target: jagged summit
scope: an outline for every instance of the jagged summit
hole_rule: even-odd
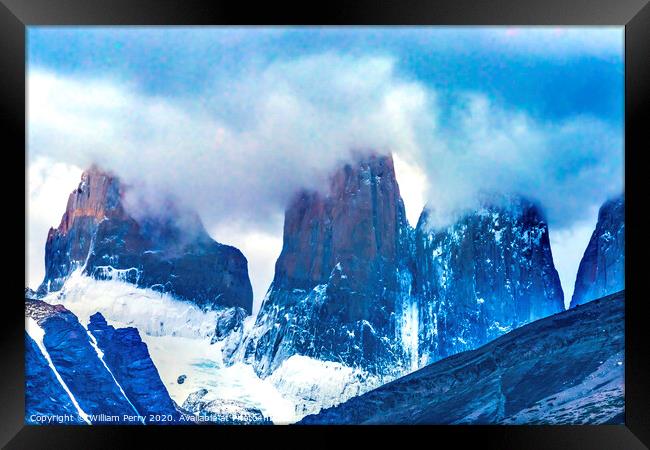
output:
[[[80,185],[70,194],[66,210],[58,227],[50,229],[46,244],[46,272],[44,280],[39,289],[40,294],[60,290],[71,273],[78,269],[95,278],[117,278],[140,286],[161,290],[203,306],[238,306],[250,313],[252,308],[252,290],[248,274],[246,259],[238,249],[218,243],[210,238],[196,213],[183,209],[172,201],[168,201],[163,211],[156,214],[138,211],[137,218],[125,207],[124,196],[127,189],[114,174],[93,166],[82,174]]]
[[[299,193],[286,211],[284,229],[284,245],[276,266],[274,286],[281,287],[289,285],[300,288],[310,288],[327,280],[338,263],[348,275],[355,275],[350,281],[360,288],[372,280],[385,264],[395,261],[404,256],[406,249],[400,246],[400,236],[407,225],[403,205],[395,175],[392,157],[371,154],[364,158],[357,159],[356,164],[345,164],[331,176],[327,194],[315,191],[303,191]],[[375,264],[368,268],[367,263]]]

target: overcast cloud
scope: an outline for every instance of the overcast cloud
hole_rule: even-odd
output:
[[[409,219],[414,226],[424,203],[435,209],[436,224],[446,224],[461,211],[474,206],[479,192],[520,193],[539,201],[548,215],[555,258],[565,291],[570,296],[577,266],[576,245],[586,245],[599,203],[623,190],[623,129],[607,117],[576,108],[576,114],[541,117],[533,109],[506,102],[478,89],[459,88],[448,90],[401,70],[400,57],[387,52],[360,55],[331,50],[259,63],[230,77],[222,73],[203,83],[200,92],[172,96],[146,90],[129,77],[80,71],[58,71],[46,64],[30,66],[28,78],[29,234],[29,285],[35,287],[43,276],[43,249],[48,226],[57,226],[70,191],[77,185],[80,171],[93,163],[112,171],[136,188],[128,202],[155,208],[158,200],[170,195],[198,211],[215,240],[238,246],[248,258],[257,306],[268,287],[281,246],[283,211],[291,195],[300,188],[320,188],[328,173],[348,158],[351,150],[364,149],[393,153]],[[548,50],[562,58],[572,57],[567,48],[581,45],[577,37],[564,47],[549,34],[536,31],[517,41],[516,51],[532,46],[543,53],[534,41],[550,41]],[[609,56],[614,38],[583,42],[583,52],[595,52],[594,45]],[[522,30],[502,30],[492,35],[494,41],[511,42]]]

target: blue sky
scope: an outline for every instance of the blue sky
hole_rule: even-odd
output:
[[[498,27],[470,28],[449,27],[341,28],[209,28],[97,27],[93,28],[31,27],[29,31],[28,62],[34,66],[49,67],[61,73],[85,73],[135,81],[144,92],[169,96],[190,96],[199,93],[217,78],[251,70],[279,59],[291,59],[322,52],[337,51],[352,55],[392,55],[398,58],[398,70],[405,76],[442,90],[478,90],[504,103],[525,109],[538,118],[556,119],[579,113],[591,114],[621,123],[623,111],[623,31],[622,27],[604,28],[549,28],[509,29]],[[492,36],[496,32],[503,34],[499,39]]]
[[[328,169],[354,145],[393,151],[399,159],[398,176],[411,222],[415,221],[424,203],[435,206],[445,218],[457,207],[469,207],[478,191],[500,190],[517,192],[537,199],[547,211],[556,263],[569,298],[577,265],[594,224],[597,206],[623,186],[623,28],[383,27],[357,28],[275,28],[30,27],[28,31],[29,159],[34,168],[30,220],[31,283],[42,275],[42,247],[48,227],[59,221],[67,195],[77,181],[65,181],[91,162],[99,162],[127,179],[142,178],[157,191],[166,188],[199,209],[215,239],[240,246],[250,260],[256,301],[262,298],[281,244],[282,208],[290,192],[318,177],[318,170]]]

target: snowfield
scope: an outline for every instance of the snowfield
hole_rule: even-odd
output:
[[[66,282],[61,291],[48,294],[42,299],[51,304],[61,304],[74,313],[82,325],[87,326],[91,315],[99,311],[115,328],[132,327],[137,328],[171,397],[177,404],[182,405],[189,395],[201,389],[209,390],[203,400],[235,400],[247,406],[259,409],[276,424],[291,424],[309,414],[313,414],[379,386],[380,380],[361,371],[335,362],[328,362],[297,355],[290,357],[270,376],[265,379],[259,378],[251,366],[240,361],[228,367],[223,363],[222,346],[227,340],[211,344],[218,318],[224,312],[217,310],[203,310],[197,306],[151,289],[143,289],[118,279],[99,280],[83,275],[77,270]],[[245,331],[250,330],[255,317],[247,317],[244,322]],[[177,382],[182,374],[186,376],[182,383]]]

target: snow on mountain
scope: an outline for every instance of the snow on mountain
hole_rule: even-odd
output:
[[[216,242],[209,236],[197,214],[169,199],[164,206],[164,214],[149,212],[146,204],[128,207],[125,199],[130,187],[125,185],[114,175],[94,166],[83,172],[79,186],[70,194],[65,212],[58,227],[50,229],[46,244],[45,261],[46,275],[38,291],[43,294],[59,290],[71,274],[78,270],[89,276],[100,279],[120,279],[144,288],[154,288],[202,306],[240,307],[250,315],[252,308],[252,289],[248,275],[247,260],[238,249]]]
[[[98,280],[83,274],[80,270],[76,270],[69,277],[60,291],[49,293],[41,299],[52,304],[61,304],[77,315],[82,323],[87,324],[94,313],[99,312],[114,326],[132,326],[148,336],[177,336],[193,338],[211,338],[215,333],[215,329],[220,313],[225,310],[212,309],[204,310],[192,303],[180,301],[169,294],[149,289],[138,288],[136,285],[115,279],[111,280]]]
[[[382,379],[357,368],[352,368],[339,363],[328,361],[323,361],[301,355],[293,355],[286,360],[267,378],[275,388],[294,404],[294,416],[290,422],[294,422],[309,414],[316,414],[322,409],[331,407],[343,402],[348,399],[362,394],[381,385]]]
[[[27,361],[33,363],[28,365],[28,369],[26,374],[27,378],[26,382],[28,389],[26,397],[26,412],[32,412],[32,414],[26,414],[29,422],[33,413],[35,415],[40,414],[44,415],[49,412],[57,411],[59,414],[71,412],[71,408],[66,408],[68,401],[72,404],[78,416],[76,423],[80,422],[88,424],[91,423],[88,415],[80,406],[77,400],[63,379],[54,364],[44,344],[43,340],[45,332],[32,317],[26,317],[26,331],[28,343],[27,347]],[[50,392],[62,389],[66,395],[47,395],[55,404],[55,408],[43,410],[32,407],[37,389],[35,386],[35,379],[48,377],[50,379],[53,374],[56,381],[52,380],[48,388]],[[36,357],[44,359],[51,372],[46,370],[37,372],[38,366],[35,362]],[[56,396],[63,405],[59,411]],[[32,345],[36,343],[38,354]],[[34,354],[35,358],[29,358]],[[38,374],[38,377],[33,375]]]
[[[261,379],[250,364],[239,362],[226,366],[223,360],[223,355],[231,339],[238,341],[243,334],[248,335],[254,324],[254,318],[249,316],[244,319],[241,331],[231,331],[221,340],[216,339],[218,324],[222,319],[230,320],[233,308],[202,309],[194,304],[151,289],[143,289],[118,279],[98,280],[75,271],[59,291],[47,295],[42,299],[52,305],[61,305],[73,312],[86,327],[91,326],[91,317],[99,311],[109,325],[117,328],[136,327],[170,396],[178,405],[182,405],[190,395],[202,390],[207,390],[200,402],[215,411],[233,410],[238,404],[243,408],[236,414],[245,416],[247,408],[258,410],[275,424],[287,424],[295,422],[307,414],[318,412],[321,408],[333,405],[377,385],[379,381],[359,371],[337,364],[304,357],[290,359],[272,377]],[[229,408],[217,409],[219,402],[227,402]]]
[[[271,424],[271,422],[259,409],[250,407],[238,400],[226,400],[220,399],[210,400],[206,400],[208,389],[200,389],[189,396],[183,404],[183,408],[188,411],[195,413],[198,419],[208,417],[212,423],[231,425],[240,424],[259,424],[257,425]]]

